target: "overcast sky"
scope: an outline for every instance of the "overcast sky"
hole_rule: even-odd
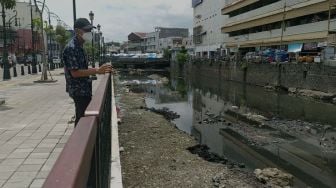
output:
[[[192,28],[192,15],[191,0],[76,0],[77,6],[77,17],[84,17],[88,18],[88,15],[91,10],[95,13],[94,25],[98,24],[98,23],[102,25],[102,30],[105,36],[105,41],[127,41],[127,35],[131,32],[147,32],[154,31],[154,27],[158,26],[169,27],[179,27]],[[46,0],[47,5],[51,11],[59,15],[61,19],[71,26],[73,25],[73,17],[72,0]],[[27,2],[29,0],[21,0]]]

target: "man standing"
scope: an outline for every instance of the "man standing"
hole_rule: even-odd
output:
[[[91,42],[92,38],[91,30],[94,28],[86,18],[80,18],[75,21],[74,26],[75,34],[68,44],[65,48],[63,53],[64,69],[66,81],[66,90],[71,98],[73,98],[75,105],[76,114],[75,127],[81,117],[83,117],[86,109],[91,100],[92,94],[92,81],[90,77],[91,75],[100,74],[111,73],[112,69],[111,65],[103,65],[97,69],[95,68],[88,68],[88,62],[86,54],[83,48],[84,42]]]

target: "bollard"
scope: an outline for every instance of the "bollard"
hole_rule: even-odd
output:
[[[24,71],[24,67],[25,66],[21,65],[21,75],[23,76],[25,74]]]
[[[40,73],[41,71],[41,64],[38,64],[39,70]]]
[[[17,77],[17,70],[15,65],[13,68],[13,76],[16,77]]]
[[[31,68],[29,64],[28,67],[28,74],[31,74]]]

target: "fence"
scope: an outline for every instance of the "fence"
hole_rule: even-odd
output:
[[[108,188],[110,184],[110,173],[111,151],[111,110],[112,90],[111,75],[105,75],[102,79],[85,113],[85,117],[81,118],[52,169],[43,186],[46,188],[79,188],[83,187],[102,188]]]

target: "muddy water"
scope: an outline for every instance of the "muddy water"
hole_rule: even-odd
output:
[[[194,136],[200,143],[208,146],[212,152],[220,156],[229,158],[240,163],[245,163],[248,169],[253,170],[257,168],[276,167],[295,175],[295,187],[336,187],[336,117],[336,106],[306,98],[292,96],[282,93],[269,92],[262,88],[237,83],[211,79],[194,75],[185,76],[173,73],[169,74],[165,73],[161,76],[169,77],[169,83],[164,83],[149,79],[147,75],[137,76],[123,75],[120,80],[133,80],[135,91],[147,92],[146,103],[148,107],[161,108],[165,107],[178,113],[181,117],[173,121],[178,128]],[[256,126],[239,118],[239,114],[257,114],[267,118],[263,127]]]

